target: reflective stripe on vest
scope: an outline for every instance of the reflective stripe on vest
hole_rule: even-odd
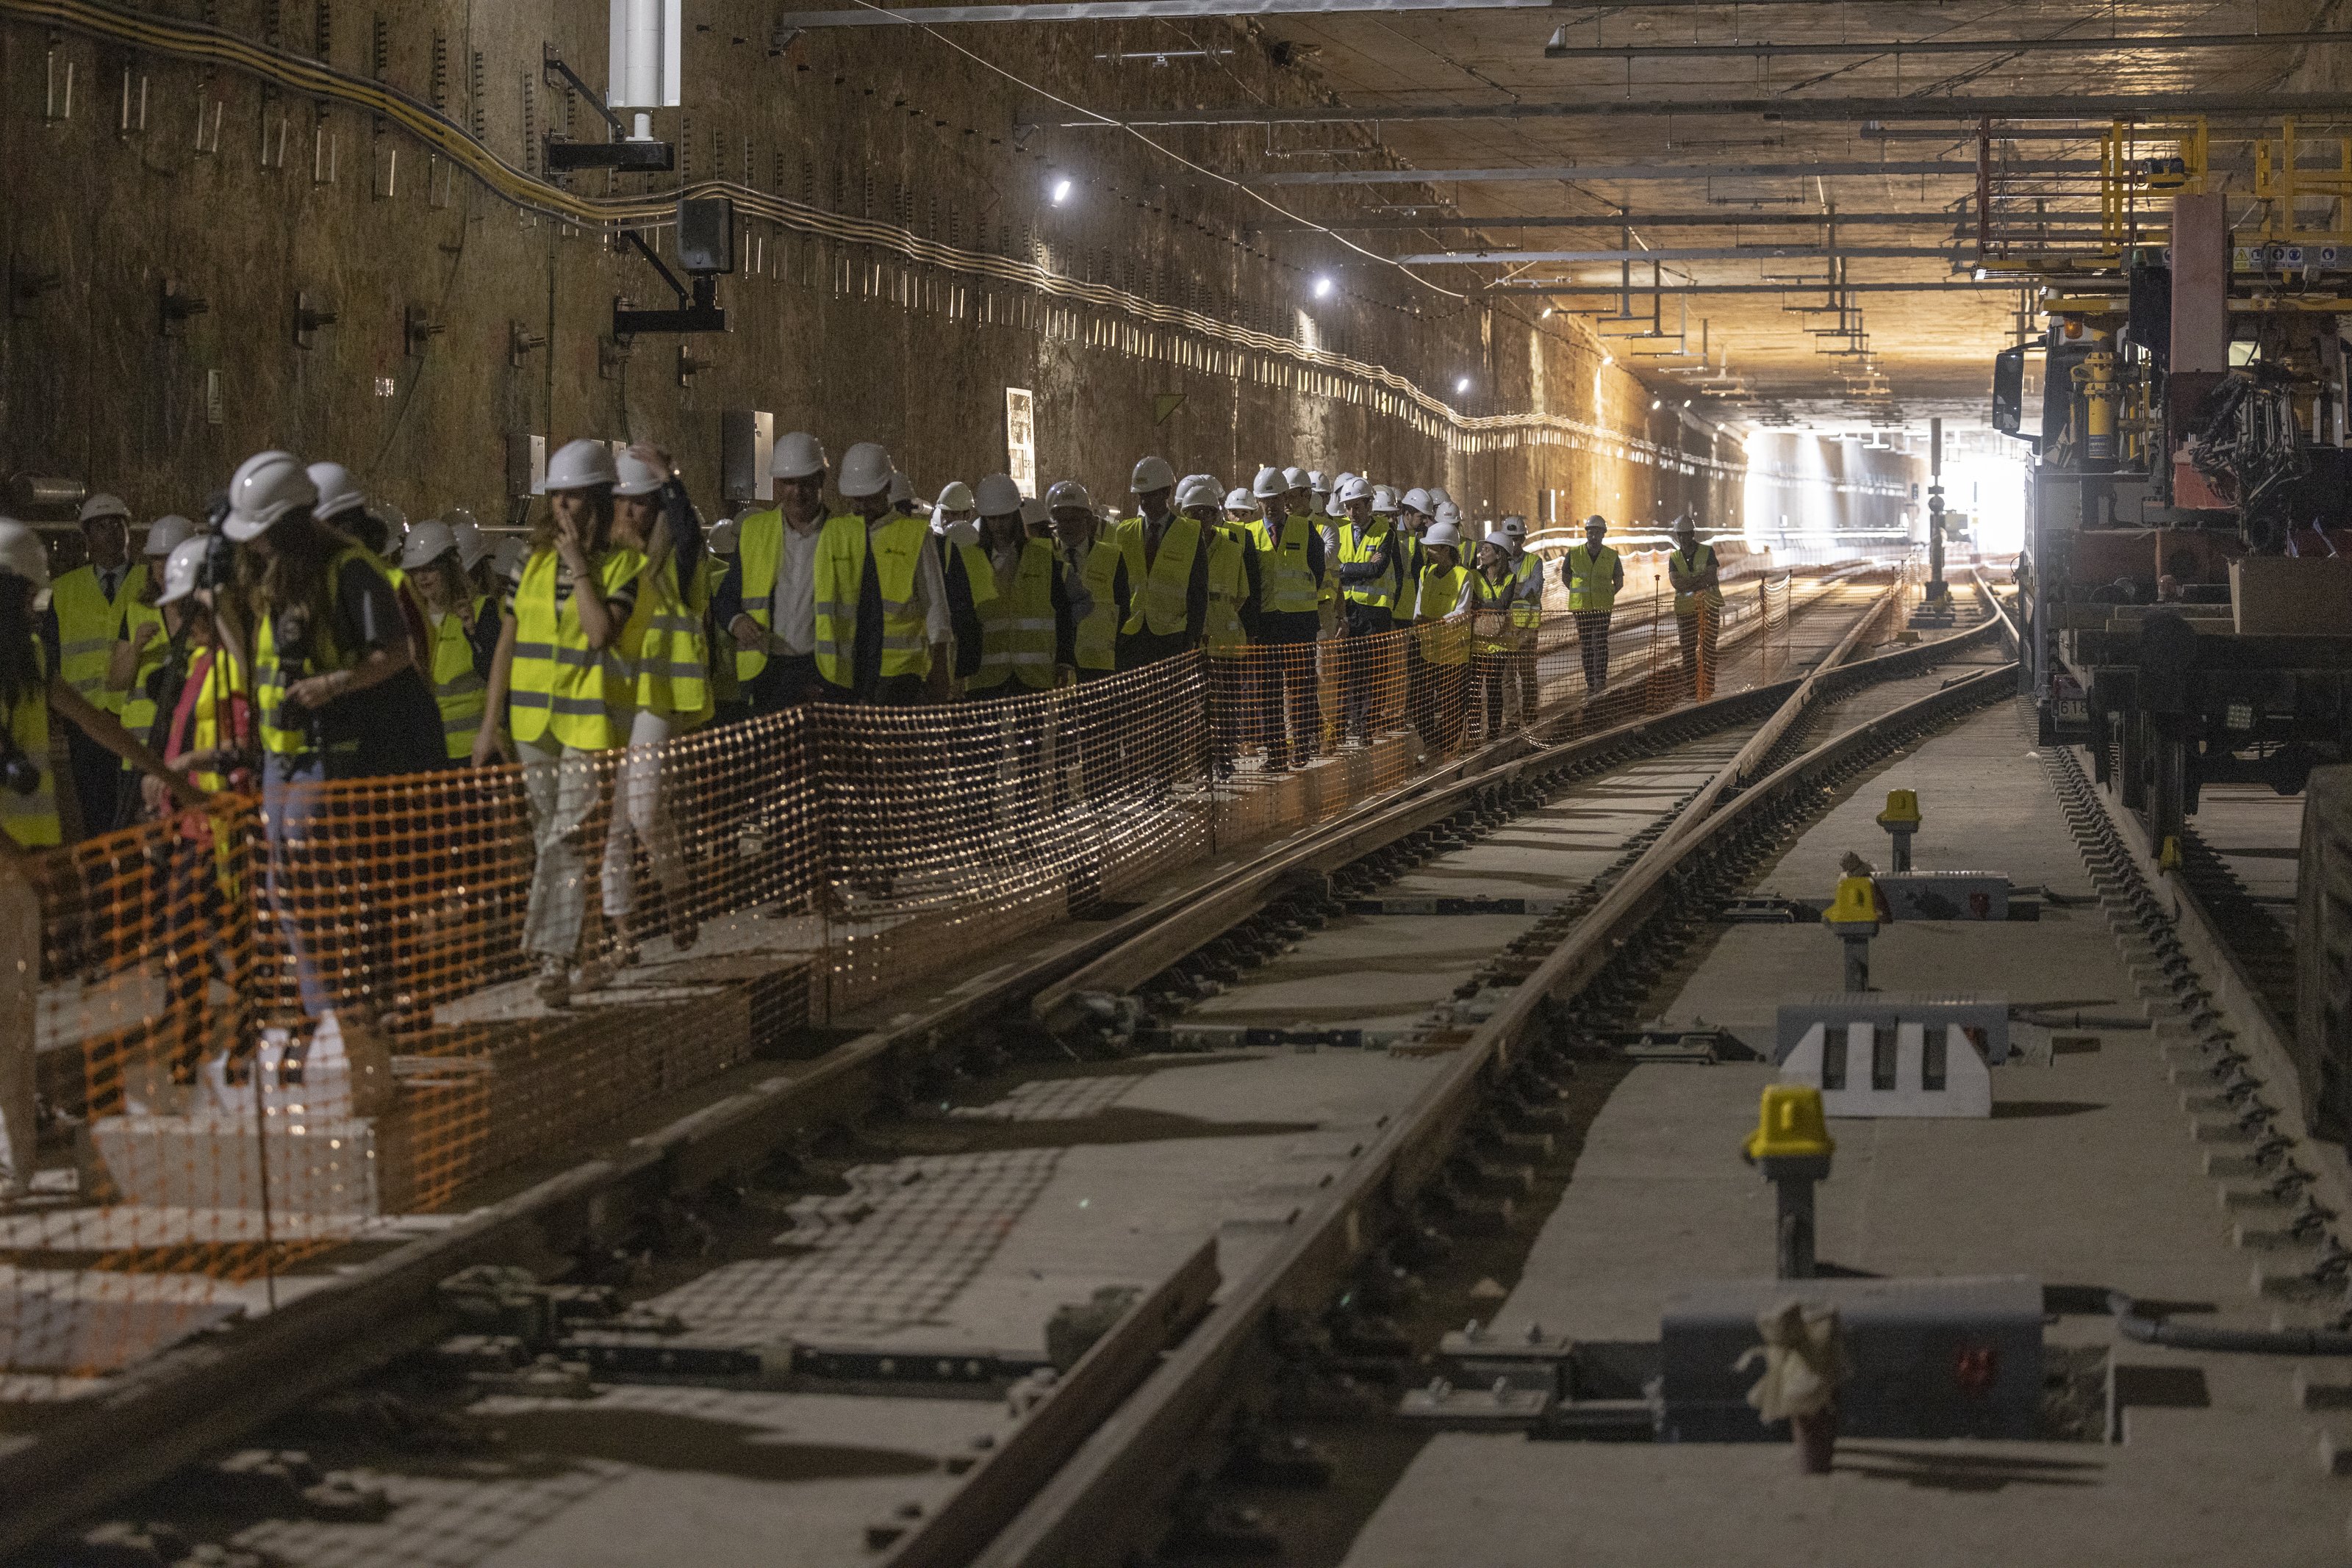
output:
[[[113,599],[106,598],[94,566],[86,565],[63,574],[53,581],[51,604],[59,628],[59,674],[74,691],[95,707],[118,716],[123,708],[124,694],[107,688],[106,676],[111,651],[127,606],[136,604],[148,579],[144,562],[133,562],[126,570]]]
[[[1513,568],[1516,594],[1511,606],[1511,623],[1515,628],[1524,631],[1535,631],[1540,624],[1543,577],[1541,559],[1530,551],[1523,550]]]
[[[210,648],[205,679],[198,686],[191,711],[191,723],[185,744],[190,753],[205,753],[233,743],[234,737],[224,737],[223,719],[233,697],[247,692],[246,671],[224,644]],[[226,788],[226,776],[213,770],[192,770],[189,776],[197,788],[210,794]]]
[[[63,841],[51,763],[46,649],[37,638],[33,643],[35,680],[20,694],[7,714],[8,730],[16,747],[37,770],[38,783],[30,795],[0,787],[0,827],[17,846],[29,849],[57,846]]]
[[[1617,551],[1604,544],[1596,555],[1584,544],[1573,546],[1566,554],[1570,581],[1568,608],[1571,611],[1607,611],[1614,605]]]
[[[1204,646],[1212,657],[1238,658],[1243,654],[1248,643],[1241,612],[1248,595],[1246,552],[1255,547],[1246,528],[1234,525],[1216,528],[1212,534],[1208,571],[1208,608],[1203,638]]]
[[[1076,626],[1076,654],[1078,668],[1108,672],[1116,668],[1116,642],[1119,622],[1115,591],[1117,572],[1122,558],[1121,544],[1116,532],[1108,538],[1097,537],[1080,567],[1080,582],[1090,601],[1090,610]]]
[[[835,686],[854,687],[858,605],[870,547],[882,609],[879,676],[928,675],[930,667],[926,617],[912,602],[921,552],[930,548],[929,528],[919,518],[893,515],[870,530],[864,517],[847,514],[828,519],[819,538],[815,562],[814,654],[819,674]]]
[[[1701,543],[1694,556],[1686,557],[1678,548],[1670,554],[1669,561],[1686,579],[1693,579],[1704,574],[1717,563],[1711,545]],[[1702,601],[1719,609],[1722,603],[1721,590],[1717,587],[1700,591],[1685,591],[1678,588],[1674,596],[1673,611],[1678,615],[1695,613]]]
[[[1514,578],[1507,576],[1501,582],[1492,581],[1483,570],[1472,573],[1473,601],[1473,651],[1482,653],[1502,653],[1514,646],[1514,611],[1518,585]]]
[[[468,758],[487,706],[487,684],[475,671],[472,643],[461,617],[453,612],[443,616],[434,628],[435,640],[430,674],[436,701],[442,718],[446,755],[452,759]],[[472,604],[473,614],[498,613],[486,598],[477,598]]]
[[[1469,617],[1455,617],[1453,613],[1471,572],[1461,565],[1444,570],[1433,565],[1424,570],[1419,584],[1418,601],[1421,609],[1416,618],[1421,652],[1425,661],[1433,665],[1457,665],[1465,663],[1469,655]]]
[[[551,734],[561,745],[581,750],[608,749],[625,741],[635,685],[617,648],[593,649],[579,619],[576,592],[560,602],[556,600],[557,552],[550,547],[534,554],[527,563],[516,599],[517,629],[509,672],[509,725],[515,739],[526,743]],[[642,572],[644,559],[633,549],[609,549],[593,563],[598,589],[607,600]]]
[[[746,515],[739,519],[738,548],[741,610],[764,630],[772,631],[774,624],[774,589],[782,554],[784,524],[780,508],[772,507]],[[736,647],[735,674],[739,681],[749,682],[763,670],[768,655],[764,647],[747,649]]]
[[[709,671],[710,644],[703,615],[679,590],[675,554],[666,553],[658,563],[640,573],[638,595],[618,645],[635,678],[634,703],[637,707],[696,724],[708,717],[715,706]],[[696,599],[701,599],[704,579],[698,575]]]
[[[334,639],[331,607],[340,603],[341,575],[347,569],[381,572],[373,557],[355,547],[345,547],[331,557],[327,570],[326,601],[331,608],[326,616],[313,616],[307,659],[290,677],[279,661],[275,634],[275,614],[264,613],[257,627],[253,671],[259,737],[265,751],[282,756],[299,756],[310,750],[310,727],[312,716],[306,710],[287,708],[285,690],[293,681],[345,668],[356,659],[347,659]],[[356,751],[359,743],[355,736],[334,743],[329,749],[341,755]]]
[[[1139,517],[1128,519],[1125,526],[1132,530],[1124,540],[1129,559],[1132,605],[1129,621],[1122,629],[1124,634],[1180,635],[1187,629],[1189,582],[1201,543],[1202,525],[1196,520],[1178,514],[1170,519],[1161,534],[1160,548],[1147,568],[1144,563],[1145,526]]]
[[[1274,613],[1313,613],[1318,607],[1318,589],[1309,563],[1308,548],[1314,527],[1310,519],[1297,514],[1286,517],[1278,547],[1264,552],[1261,563],[1262,610]]]
[[[967,687],[975,690],[995,690],[1014,677],[1030,689],[1045,690],[1053,685],[1055,630],[1051,588],[1059,565],[1059,556],[1052,540],[1034,538],[1024,540],[1008,592],[998,583],[992,563],[982,569],[994,592],[977,606],[982,629],[982,658]],[[968,572],[971,555],[979,547],[965,547]]]
[[[121,631],[121,640],[128,641],[141,624],[152,624],[156,630],[142,648],[128,690],[114,695],[121,698],[120,716],[124,727],[143,743],[152,745],[161,737],[156,730],[157,705],[150,682],[164,666],[171,653],[170,641],[161,612],[153,607],[132,601],[124,605]],[[137,771],[131,763],[123,763],[125,770]]]
[[[1391,530],[1384,525],[1375,525],[1375,529],[1360,529],[1351,521],[1341,528],[1338,544],[1341,565],[1359,565],[1370,561],[1392,538]],[[1374,608],[1393,610],[1397,593],[1398,576],[1392,556],[1388,569],[1376,579],[1345,586],[1343,594],[1349,602]]]

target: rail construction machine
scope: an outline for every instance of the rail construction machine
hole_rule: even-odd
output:
[[[2031,635],[2023,674],[2044,741],[2087,742],[2101,782],[2113,785],[2169,858],[2205,784],[2257,781],[2294,794],[2316,765],[2352,759],[2352,462],[2347,462],[2347,357],[2342,334],[2352,313],[2352,139],[2317,141],[2289,120],[2282,131],[2210,141],[2247,144],[2247,160],[2210,162],[2207,127],[2116,127],[2105,136],[2096,176],[2011,175],[1997,131],[1980,130],[1977,222],[1980,268],[2021,281],[2020,342],[1995,359],[1993,423],[2034,448],[2020,598]]]

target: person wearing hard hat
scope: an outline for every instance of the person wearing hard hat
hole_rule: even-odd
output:
[[[1268,493],[1264,538],[1272,541],[1259,546],[1261,590],[1257,637],[1268,650],[1258,656],[1261,724],[1266,737],[1268,770],[1281,770],[1312,762],[1320,748],[1321,715],[1315,644],[1322,631],[1321,608],[1328,579],[1327,535],[1310,510],[1313,505],[1309,475],[1295,466],[1279,473],[1280,491]],[[1265,491],[1273,481],[1265,470],[1253,489]]]
[[[845,454],[835,488],[854,510],[827,520],[819,535],[814,580],[814,643],[817,671],[828,699],[900,706],[951,698],[950,649],[953,631],[942,566],[922,520],[895,512],[887,498],[890,456],[878,443],[858,443]]]
[[[946,591],[950,625],[953,635],[955,675],[960,682],[968,682],[981,668],[984,638],[983,610],[996,597],[997,586],[975,491],[961,481],[950,481],[927,513],[931,544],[938,558]],[[1012,497],[1013,514],[1017,515],[1021,499],[1016,490]],[[992,489],[992,498],[1001,503],[1004,498]]]
[[[586,843],[602,794],[595,756],[625,742],[635,705],[635,677],[617,647],[637,603],[645,558],[614,539],[616,467],[611,447],[600,440],[568,442],[550,461],[546,481],[550,514],[532,530],[532,549],[519,584],[502,607],[500,636],[491,669],[486,720],[474,740],[473,762],[488,766],[499,749],[495,718],[504,714],[519,759],[534,827],[535,857],[522,942],[535,967],[534,993],[549,1008],[567,1006],[574,987],[593,991],[610,979],[604,959],[581,954],[587,883]]]
[[[983,476],[973,492],[994,592],[979,608],[982,633],[979,662],[965,684],[968,697],[995,697],[1045,690],[1074,681],[1076,625],[1056,547],[1048,530],[1028,527],[1024,498],[1011,477],[1001,474]]]
[[[1227,526],[1240,530],[1250,538],[1253,549],[1256,548],[1256,536],[1263,524],[1263,514],[1260,505],[1249,488],[1237,486],[1228,491],[1223,505],[1223,519]]]
[[[110,494],[98,493],[82,502],[79,517],[88,560],[56,578],[42,628],[48,666],[94,709],[119,716],[123,705],[122,693],[109,687],[107,679],[111,655],[126,612],[137,603],[149,574],[147,567],[131,557],[128,505]],[[67,731],[68,760],[82,833],[94,836],[118,825],[120,758],[77,725]]]
[[[1369,743],[1375,725],[1372,711],[1375,686],[1383,685],[1395,606],[1403,585],[1404,550],[1392,525],[1395,507],[1392,491],[1350,476],[1334,492],[1333,502],[1345,518],[1338,529],[1336,573],[1342,595],[1340,635],[1357,645],[1339,650],[1342,737],[1360,746]]]
[[[1063,562],[1064,588],[1074,622],[1073,655],[1078,682],[1098,679],[1116,672],[1118,632],[1129,614],[1129,598],[1124,556],[1115,530],[1107,535],[1084,484],[1068,478],[1052,485],[1044,497]]]
[[[448,528],[459,554],[461,568],[467,576],[475,597],[497,599],[502,591],[495,576],[493,541],[465,508],[455,508],[439,519]]]
[[[486,711],[488,677],[499,636],[500,620],[488,596],[477,592],[452,530],[441,520],[426,520],[412,529],[404,542],[400,568],[424,600],[428,623],[426,673],[440,716],[445,753],[455,763],[469,761]]]
[[[1604,517],[1596,513],[1586,519],[1584,543],[1570,548],[1563,559],[1561,577],[1567,590],[1568,606],[1575,625],[1589,700],[1606,686],[1609,676],[1609,638],[1615,595],[1623,587],[1624,569],[1618,552],[1603,544],[1608,524]]]
[[[1118,667],[1123,671],[1140,667],[1198,647],[1205,625],[1208,599],[1208,557],[1202,525],[1172,505],[1177,478],[1164,458],[1147,456],[1135,465],[1131,484],[1139,512],[1123,522],[1120,538],[1132,594],[1131,609],[1118,636]]]
[[[740,516],[737,530],[738,567],[714,589],[711,617],[734,643],[734,672],[753,713],[776,712],[814,700],[820,690],[815,654],[815,587],[817,542],[827,517],[823,499],[830,465],[823,445],[813,434],[793,431],[776,439],[770,462],[776,505]]]
[[[1416,594],[1415,635],[1423,663],[1422,709],[1415,720],[1426,746],[1434,752],[1452,752],[1461,741],[1471,643],[1471,615],[1476,601],[1472,572],[1460,562],[1461,537],[1450,501],[1424,535],[1423,542],[1427,559]]]
[[[1527,548],[1528,518],[1514,513],[1502,518],[1494,536],[1510,566],[1516,587],[1510,608],[1512,635],[1509,663],[1518,686],[1523,719],[1533,716],[1538,702],[1537,663],[1543,584],[1541,559]]]
[[[1471,572],[1471,662],[1469,703],[1474,711],[1483,707],[1482,738],[1490,743],[1503,737],[1507,704],[1507,681],[1519,638],[1513,613],[1522,585],[1512,556],[1509,538],[1499,524],[1477,543]],[[1522,721],[1532,715],[1532,707],[1523,706]]]
[[[377,700],[400,708],[383,727],[370,727],[362,734],[359,769],[363,776],[442,767],[447,755],[439,739],[439,712],[430,699],[431,624],[425,603],[397,561],[406,521],[396,507],[371,502],[346,466],[333,461],[309,464],[307,472],[320,496],[311,518],[362,549],[393,586],[411,638],[413,664],[422,679],[388,685]],[[429,730],[436,737],[430,750],[418,754],[404,749],[384,750],[387,746]]]
[[[140,552],[146,577],[135,601],[125,604],[110,657],[107,685],[110,693],[120,694],[120,715],[126,729],[152,747],[159,738],[155,729],[159,697],[167,703],[176,693],[178,670],[165,622],[156,604],[163,587],[163,568],[173,549],[194,534],[194,524],[184,516],[169,515],[150,524]],[[125,797],[134,791],[138,772],[127,764],[121,768],[118,821],[129,821],[133,814]]]
[[[1702,702],[1711,697],[1715,682],[1717,639],[1723,601],[1718,562],[1711,545],[1700,542],[1695,516],[1685,511],[1674,525],[1675,549],[1668,554],[1667,570],[1674,593],[1673,609],[1676,619],[1683,669],[1689,695]]]
[[[626,753],[617,775],[602,872],[604,912],[615,938],[613,951],[616,965],[636,962],[643,935],[636,923],[635,852],[642,847],[664,901],[667,936],[681,953],[695,946],[700,934],[684,857],[663,777],[670,740],[709,721],[714,709],[706,612],[712,579],[705,565],[705,543],[699,518],[667,452],[637,443],[615,457],[614,543],[644,557],[635,601],[616,645],[635,681]]]
[[[1261,584],[1256,543],[1245,525],[1227,522],[1227,497],[1213,476],[1193,475],[1180,483],[1174,499],[1181,513],[1201,525],[1208,558],[1208,601],[1202,641],[1211,693],[1208,760],[1213,779],[1227,779],[1243,748],[1242,719],[1250,706],[1247,692],[1249,646],[1257,632]]]

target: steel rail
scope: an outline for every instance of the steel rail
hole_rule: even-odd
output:
[[[189,1342],[121,1375],[0,1455],[0,1560],[39,1544],[51,1531],[139,1490],[311,1398],[452,1333],[436,1287],[472,1264],[498,1262],[554,1271],[663,1195],[695,1191],[756,1165],[797,1130],[852,1120],[890,1098],[907,1066],[935,1056],[946,1036],[1024,1005],[1045,988],[1106,952],[1222,901],[1234,904],[1234,925],[1263,904],[1241,907],[1267,879],[1330,853],[1364,854],[1457,810],[1480,792],[1664,727],[1740,722],[1759,701],[1782,696],[1792,682],[1727,695],[1562,743],[1541,739],[1572,715],[1553,715],[1538,730],[1494,743],[1369,800],[1339,821],[1182,883],[1097,929],[1066,936],[1009,968],[992,969],[948,991],[944,999],[841,1044],[793,1077],[771,1077],[704,1105],[337,1277],[264,1317]]]
[[[1570,935],[1452,1057],[1444,1069],[1248,1278],[1239,1283],[974,1563],[976,1568],[1093,1568],[1145,1547],[1155,1512],[1144,1502],[1163,1498],[1185,1469],[1192,1445],[1234,1389],[1236,1371],[1254,1351],[1271,1351],[1267,1333],[1286,1312],[1311,1318],[1353,1267],[1386,1216],[1402,1210],[1444,1164],[1454,1137],[1496,1072],[1526,1054],[1551,1015],[1554,1003],[1598,977],[1630,935],[1667,902],[1676,871],[1779,803],[1797,797],[1890,733],[2012,690],[2017,672],[2013,663],[1969,677],[1842,734],[1785,765],[1686,834],[1663,836],[1601,898]],[[1871,667],[1911,656],[1907,651],[1844,667],[1847,684],[1862,684]],[[2014,628],[1995,603],[1995,617],[1968,637],[1997,632],[2014,648]],[[1959,638],[1921,647],[1948,649]]]

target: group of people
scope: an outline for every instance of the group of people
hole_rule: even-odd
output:
[[[49,715],[63,716],[70,790],[85,834],[230,790],[259,793],[269,852],[267,881],[306,1013],[315,1019],[334,1006],[291,895],[322,874],[294,848],[320,836],[329,782],[510,759],[523,763],[536,853],[524,935],[541,999],[560,1006],[635,956],[638,853],[665,894],[666,934],[681,948],[697,939],[676,825],[662,796],[662,742],[708,722],[822,702],[898,706],[1035,693],[1200,651],[1226,717],[1255,711],[1267,769],[1312,760],[1324,730],[1318,660],[1336,658],[1341,741],[1366,742],[1388,716],[1389,660],[1401,653],[1412,723],[1433,746],[1454,746],[1473,712],[1498,734],[1511,694],[1532,711],[1544,583],[1523,517],[1506,517],[1475,538],[1445,491],[1266,465],[1242,489],[1146,456],[1130,474],[1131,512],[1105,512],[1076,478],[1030,497],[1005,474],[947,485],[927,504],[879,444],[852,444],[835,466],[815,435],[793,432],[772,447],[773,504],[706,528],[667,455],[655,447],[574,440],[552,456],[536,526],[499,546],[462,510],[404,529],[339,465],[265,451],[242,464],[204,522],[160,517],[133,555],[126,505],[100,494],[80,507],[87,561],[51,580],[46,548],[31,528],[0,517],[0,821],[13,848],[58,844],[64,834],[50,768]],[[1596,516],[1560,569],[1591,692],[1608,683],[1608,623],[1625,570]],[[1705,695],[1720,572],[1685,517],[1670,566],[1695,690]],[[583,955],[593,821],[604,815],[600,884],[612,939]],[[1411,629],[1361,659],[1329,645]],[[1212,739],[1221,769],[1235,764],[1244,737],[1231,730]]]

